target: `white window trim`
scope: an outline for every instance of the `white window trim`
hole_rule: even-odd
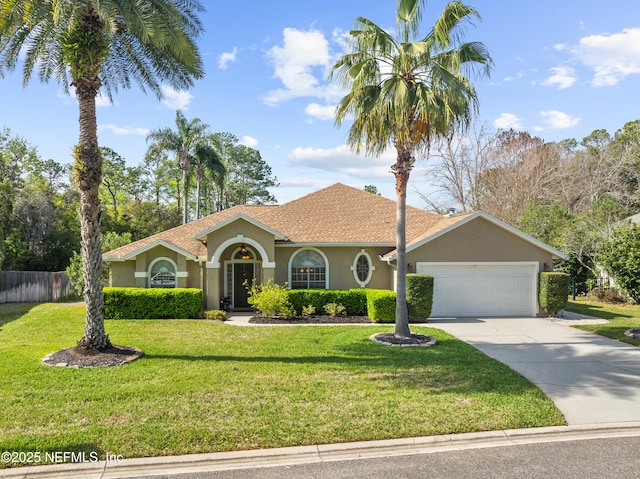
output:
[[[373,264],[371,256],[363,249],[355,255],[354,259],[353,264],[350,269],[353,273],[355,281],[359,284],[360,287],[364,288],[371,280],[375,267]],[[369,269],[368,274],[365,280],[361,281],[358,276],[357,267],[357,262],[361,256],[365,256],[368,261],[369,265]]]
[[[287,272],[288,270],[288,284],[290,289],[291,287],[292,279],[291,275],[291,271],[294,258],[300,253],[307,250],[315,251],[321,255],[325,263],[325,289],[329,289],[329,262],[325,254],[320,250],[316,248],[312,247],[303,247],[295,251],[289,258]]]
[[[157,257],[150,263],[148,268],[147,275],[148,280],[147,285],[150,288],[152,288],[151,281],[152,276],[151,274],[153,267],[157,262],[162,261],[167,261],[173,266],[175,274],[175,284],[174,288],[178,287],[178,281],[177,281],[179,277],[184,277],[178,271],[177,263],[170,258],[166,257]],[[182,273],[185,274],[187,273]]]

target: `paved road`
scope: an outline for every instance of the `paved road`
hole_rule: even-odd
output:
[[[453,318],[429,320],[428,325],[442,329],[511,367],[540,387],[563,413],[569,425],[592,424],[640,421],[640,348],[565,326],[544,318]]]
[[[535,444],[402,456],[272,467],[176,475],[147,476],[147,479],[348,479],[362,478],[391,479],[514,479],[518,478],[535,479],[561,478],[566,479],[637,479],[640,474],[640,456],[637,452],[640,447],[640,437]]]

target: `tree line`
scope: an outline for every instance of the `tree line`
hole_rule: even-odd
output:
[[[427,176],[435,186],[430,192],[419,192],[430,210],[445,211],[454,206],[463,212],[482,210],[568,254],[569,259],[563,267],[570,274],[579,278],[583,288],[603,274],[599,267],[612,231],[626,218],[640,212],[640,119],[627,123],[612,135],[603,129],[596,130],[581,140],[571,139],[550,143],[525,131],[503,130],[491,133],[486,126],[476,127],[470,135],[448,136],[433,146]]]
[[[174,128],[164,128],[150,133],[147,139],[148,147],[145,156],[138,165],[132,166],[116,151],[108,147],[100,147],[103,171],[99,194],[102,205],[103,250],[131,242],[235,205],[272,203],[276,200],[268,190],[278,184],[270,166],[262,159],[259,151],[241,144],[236,136],[227,132],[214,132],[199,119],[188,120],[178,110]],[[13,134],[7,126],[0,129],[0,270],[62,271],[80,258],[79,190],[72,178],[72,165],[42,158],[35,147],[24,138]],[[184,125],[199,125],[198,136]]]

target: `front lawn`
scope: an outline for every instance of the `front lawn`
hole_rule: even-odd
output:
[[[141,347],[145,356],[129,365],[105,369],[75,369],[47,367],[39,362],[46,354],[73,345],[81,337],[84,324],[83,305],[46,304],[38,305],[0,305],[0,451],[78,451],[119,454],[126,458],[356,441],[565,424],[561,414],[539,389],[514,371],[437,329],[419,329],[437,338],[438,346],[427,348],[394,348],[369,341],[371,334],[392,329],[388,326],[241,327],[203,320],[123,320],[106,322],[107,331],[115,344]]]
[[[604,319],[609,320],[608,324],[587,325],[577,326],[580,329],[593,332],[597,334],[621,341],[640,346],[640,340],[627,337],[623,332],[633,328],[640,328],[640,305],[620,304],[616,305],[602,302],[577,298],[575,301],[570,299],[565,309],[571,311]]]

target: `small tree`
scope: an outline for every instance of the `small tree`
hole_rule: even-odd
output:
[[[248,303],[258,311],[263,316],[281,316],[286,318],[293,317],[295,313],[288,299],[287,294],[288,290],[286,286],[282,286],[275,283],[271,277],[264,283],[258,283],[254,280],[250,286],[246,284],[248,292]]]
[[[613,276],[617,285],[636,302],[640,302],[640,225],[633,223],[627,223],[613,230],[609,238],[602,246],[597,257],[598,264],[601,264],[609,274]]]

